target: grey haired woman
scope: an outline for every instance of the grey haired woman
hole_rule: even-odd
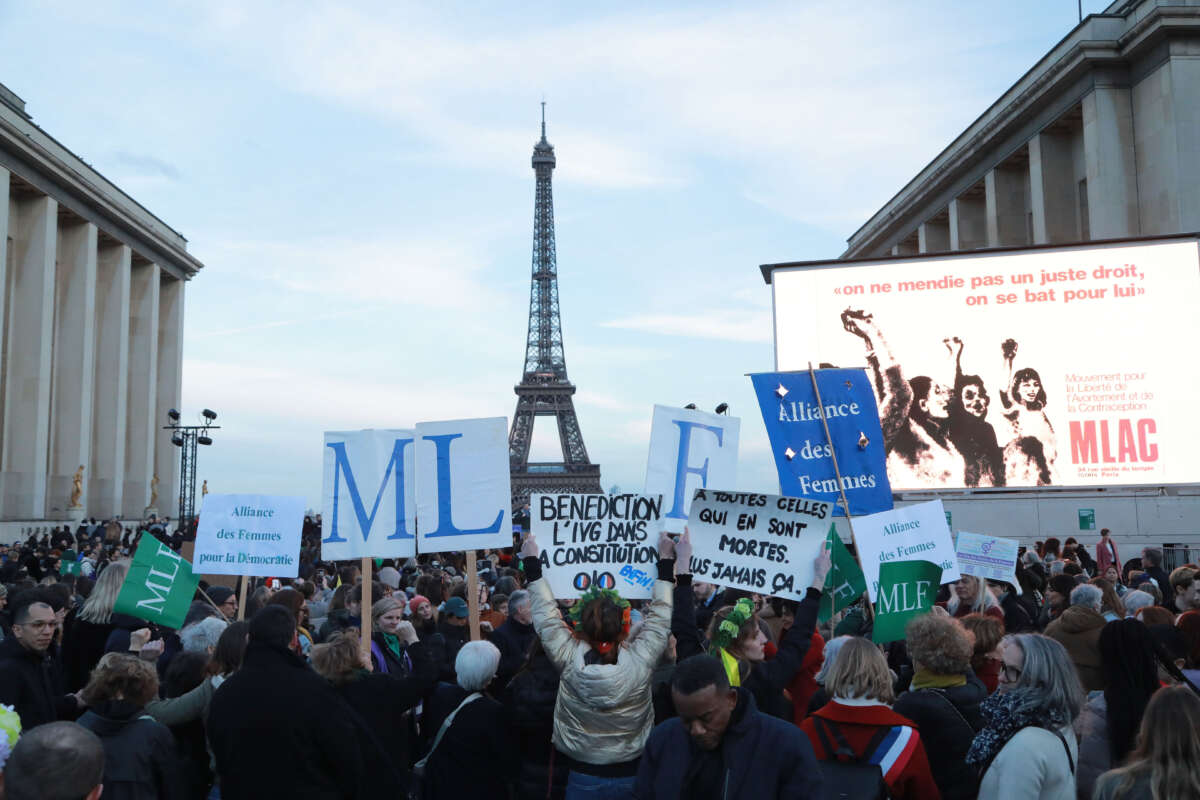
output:
[[[976,735],[965,760],[978,767],[982,775],[978,800],[1073,800],[1076,796],[1077,741],[1072,726],[1082,707],[1084,693],[1074,666],[1065,648],[1055,640],[1039,634],[1019,634],[1006,637],[1001,644],[1002,666],[998,691],[980,705],[986,727]]]

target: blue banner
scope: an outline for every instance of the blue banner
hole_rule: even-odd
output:
[[[809,497],[833,503],[839,514],[843,514],[835,470],[810,374],[806,372],[754,374],[750,376],[757,396],[779,475],[781,495]],[[815,372],[851,515],[856,516],[891,510],[893,506],[891,490],[886,471],[886,455],[875,395],[865,369],[822,369]]]

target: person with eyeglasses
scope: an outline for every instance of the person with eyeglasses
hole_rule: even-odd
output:
[[[61,662],[51,653],[51,646],[58,624],[54,610],[35,590],[27,590],[16,597],[11,606],[13,636],[0,643],[0,704],[11,705],[20,717],[23,729],[27,730],[36,726],[62,719],[73,719],[80,710],[74,696],[66,694]]]
[[[977,768],[982,776],[978,800],[1014,800],[1018,798],[1038,798],[1042,800],[1073,800],[1076,796],[1077,739],[1072,726],[1083,706],[1084,692],[1073,664],[1065,647],[1055,640],[1041,634],[1019,634],[1006,637],[1001,644],[1000,688],[979,706],[986,726],[975,736],[965,760]]]

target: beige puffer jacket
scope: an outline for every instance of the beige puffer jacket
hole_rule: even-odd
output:
[[[644,622],[637,636],[621,647],[616,664],[585,664],[584,657],[591,647],[574,636],[572,630],[562,621],[548,581],[544,578],[530,583],[533,622],[546,652],[560,674],[560,685],[554,713],[553,742],[558,749],[575,760],[590,764],[613,764],[632,760],[640,756],[653,726],[654,719],[650,675],[667,646],[673,602],[672,583],[660,580],[655,582],[651,603],[643,608]]]

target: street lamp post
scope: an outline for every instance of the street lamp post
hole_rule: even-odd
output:
[[[172,432],[171,437],[172,444],[181,448],[179,509],[179,527],[190,538],[192,521],[195,515],[197,445],[211,446],[212,442],[209,432],[218,429],[214,424],[218,414],[206,408],[200,413],[204,423],[198,425],[180,425],[181,417],[179,410],[171,409],[167,412],[169,424],[163,428]]]

